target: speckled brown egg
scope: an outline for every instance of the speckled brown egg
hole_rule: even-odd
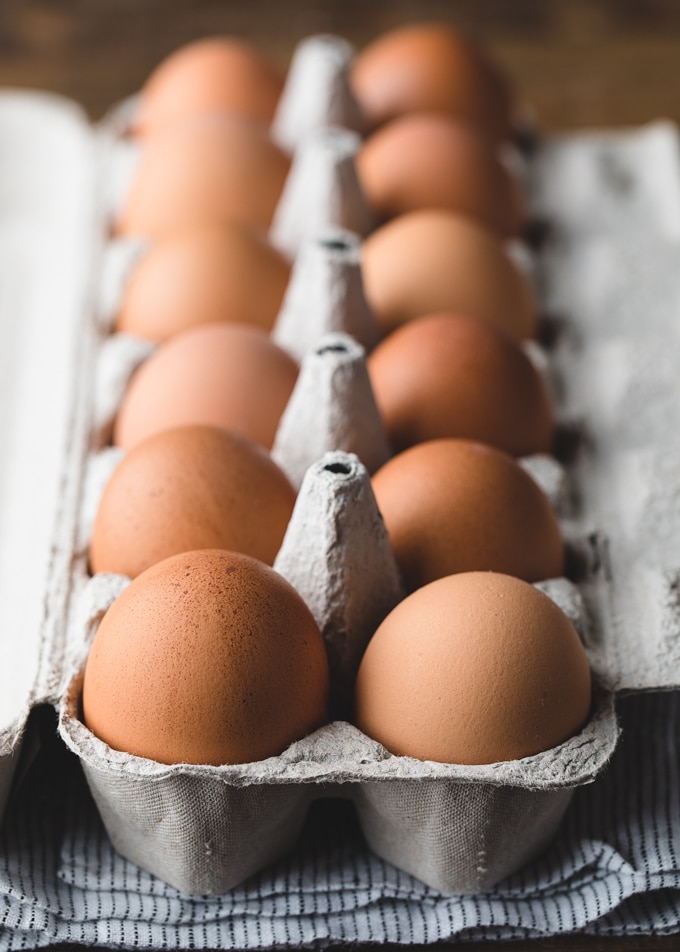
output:
[[[537,298],[529,281],[516,264],[498,235],[472,218],[449,210],[427,209],[403,214],[382,225],[364,240],[362,254],[365,293],[384,334],[415,317],[441,310],[450,310],[485,321],[521,340],[536,335],[538,315]]]
[[[463,439],[439,439],[418,444],[393,457],[373,475],[372,484],[406,588],[412,591],[438,578],[455,573],[479,570],[497,571],[533,581],[562,576],[564,568],[564,546],[559,522],[549,500],[535,481],[514,458],[502,451],[482,443]]]
[[[254,120],[225,114],[195,117],[164,129],[143,144],[130,186],[114,219],[114,231],[120,235],[144,236],[153,239],[189,227],[235,221],[253,224],[268,230],[290,166],[289,157],[270,139],[267,127]]]
[[[368,363],[372,388],[392,445],[397,452],[419,442],[444,437],[464,437],[488,443],[517,456],[550,452],[553,443],[554,419],[552,400],[546,381],[520,344],[507,334],[481,321],[448,312],[443,312],[413,319],[384,338],[369,356]]]
[[[149,568],[130,583],[105,614],[94,638],[84,673],[82,701],[85,725],[111,748],[164,763],[222,764],[252,762],[280,754],[288,745],[321,726],[327,718],[328,668],[323,638],[307,606],[292,586],[271,568],[248,556],[222,550],[209,549],[175,555]]]
[[[435,110],[459,117],[473,124],[492,141],[498,141],[510,135],[513,108],[512,95],[508,79],[474,41],[449,25],[441,22],[417,22],[401,25],[383,33],[358,52],[351,71],[351,84],[356,97],[370,123],[376,126],[405,113],[426,110]]]
[[[357,172],[365,195],[378,220],[386,220],[407,212],[425,208],[444,208],[470,215],[503,235],[512,236],[519,234],[526,222],[525,204],[519,184],[496,150],[469,124],[442,114],[420,112],[393,119],[368,137],[357,156]]]
[[[257,49],[245,40],[231,36],[208,36],[186,44],[175,50],[159,63],[143,85],[133,123],[134,134],[149,136],[170,125],[200,114],[220,112],[247,116],[268,123],[272,120],[284,82],[284,74]]]
[[[93,572],[115,572],[133,577],[170,555],[199,548],[222,548],[244,553],[271,565],[280,547],[297,495],[286,476],[263,448],[244,437],[213,426],[188,426],[165,430],[142,441],[125,455],[106,484],[97,512],[90,544],[90,566]]]
[[[359,727],[395,754],[446,763],[483,764],[524,758],[555,747],[580,732],[590,715],[591,681],[586,653],[571,622],[548,596],[518,578],[491,572],[471,572],[439,579],[406,598],[395,608],[376,631],[362,659],[356,683],[355,718]]]
[[[123,289],[115,326],[117,330],[159,342],[191,326],[220,321],[252,324],[271,330],[281,305],[290,275],[290,265],[286,258],[270,244],[259,231],[245,224],[232,222],[187,229],[155,241],[136,263]]]
[[[133,374],[118,411],[114,425],[113,439],[115,444],[127,450],[154,433],[176,426],[200,423],[223,427],[247,437],[271,450],[279,421],[297,379],[298,365],[287,353],[275,344],[263,329],[249,325],[216,323],[201,325],[179,333],[161,345]]]

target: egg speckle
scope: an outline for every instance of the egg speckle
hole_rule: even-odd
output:
[[[85,668],[82,699],[85,725],[111,748],[164,763],[221,764],[251,762],[280,754],[289,744],[321,726],[327,718],[328,670],[324,644],[316,622],[301,597],[279,574],[253,558],[231,552],[207,549],[173,556],[151,567],[132,581],[105,614],[96,632]]]
[[[553,748],[579,732],[590,714],[591,682],[587,657],[575,628],[552,600],[523,580],[491,572],[473,572],[445,577],[424,587],[401,602],[377,629],[362,659],[356,683],[355,718],[359,727],[394,754],[447,763],[484,764],[522,758]]]

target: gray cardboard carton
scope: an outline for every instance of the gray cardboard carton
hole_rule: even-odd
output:
[[[676,130],[664,123],[626,134],[592,134],[551,141],[540,148],[524,170],[535,213],[550,220],[555,239],[533,257],[536,279],[555,333],[541,358],[554,389],[562,426],[581,437],[577,451],[563,462],[527,460],[527,467],[552,487],[566,535],[585,567],[578,578],[549,580],[541,586],[565,609],[582,633],[596,680],[592,718],[578,735],[556,748],[523,760],[472,767],[425,762],[392,755],[345,720],[334,721],[267,761],[234,766],[166,766],[110,749],[86,729],[79,717],[79,690],[90,639],[102,614],[128,580],[114,576],[88,576],[88,525],[102,480],[116,458],[106,446],[107,428],[129,374],[148,349],[110,333],[100,307],[108,252],[107,213],[110,208],[117,142],[115,122],[93,129],[75,105],[48,95],[3,93],[0,97],[0,126],[7,143],[0,165],[0,267],[5,291],[0,325],[5,366],[0,434],[3,451],[0,551],[2,665],[0,669],[0,803],[6,797],[30,710],[41,703],[56,707],[63,741],[79,758],[113,844],[120,852],[186,893],[226,891],[292,847],[315,797],[342,797],[354,802],[367,842],[377,853],[445,893],[475,892],[489,887],[540,851],[554,833],[575,788],[596,779],[618,741],[616,693],[680,686],[679,627],[680,544],[678,494],[680,407],[671,370],[680,348],[677,314],[680,282],[659,264],[677,254],[680,223]],[[306,533],[316,548],[295,559],[285,541],[277,566],[302,589],[325,633],[340,692],[349,690],[353,669],[375,622],[401,595],[363,462],[344,444],[307,468],[289,534],[318,521],[319,533]],[[354,552],[363,551],[362,585],[357,584]],[[365,519],[351,519],[357,497],[365,507]]]

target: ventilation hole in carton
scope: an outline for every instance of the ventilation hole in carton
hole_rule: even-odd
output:
[[[349,462],[333,461],[324,465],[323,469],[328,472],[336,475],[349,476],[352,474],[352,466]]]
[[[564,333],[567,325],[565,319],[559,315],[546,313],[542,313],[539,318],[536,336],[536,340],[538,344],[547,350],[553,349]]]
[[[318,355],[323,355],[329,353],[349,354],[349,349],[348,345],[340,341],[326,344],[324,344],[318,347],[315,352]]]
[[[592,552],[586,541],[580,542],[570,540],[565,545],[564,575],[570,581],[575,584],[583,583],[592,573],[594,568]]]
[[[588,441],[587,434],[584,425],[574,422],[560,422],[556,428],[553,446],[553,455],[561,464],[566,465],[573,463]]]
[[[323,238],[319,240],[319,246],[324,249],[330,252],[337,252],[341,253],[353,250],[355,243],[348,238],[344,238],[337,236],[339,237],[327,238]]]
[[[514,145],[521,154],[530,157],[537,153],[540,146],[540,137],[536,126],[529,118],[523,119],[520,118],[512,132],[512,141]]]
[[[529,248],[534,252],[543,249],[550,241],[554,232],[554,227],[548,220],[537,217],[528,220],[524,226],[521,237]]]

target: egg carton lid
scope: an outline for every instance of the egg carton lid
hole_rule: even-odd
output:
[[[97,247],[97,141],[83,113],[74,104],[53,95],[18,92],[0,92],[0,267],[2,295],[0,310],[0,443],[3,463],[0,481],[0,569],[1,576],[0,629],[3,633],[3,662],[0,667],[0,746],[12,745],[30,706],[53,692],[55,651],[66,633],[73,551],[70,543],[79,502],[79,478],[84,450],[81,436],[86,430],[87,403],[84,376],[90,342],[85,318],[90,306],[91,279]]]
[[[680,137],[674,124],[662,120],[631,131],[596,131],[553,138],[540,147],[532,163],[528,183],[533,214],[550,222],[552,237],[534,259],[544,310],[558,329],[550,356],[551,370],[557,376],[561,414],[581,425],[582,441],[569,475],[577,490],[580,525],[591,549],[593,572],[580,587],[589,617],[589,648],[597,666],[609,672],[614,690],[621,692],[677,688],[680,681],[680,392],[678,388],[680,281],[676,264],[680,250]]]

